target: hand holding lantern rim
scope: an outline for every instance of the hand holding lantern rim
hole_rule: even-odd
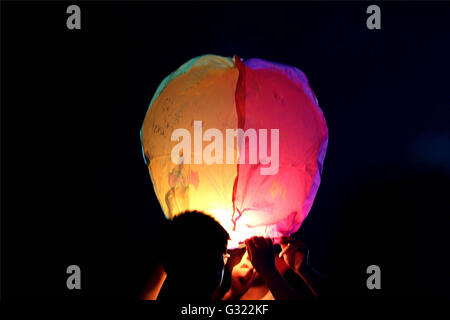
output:
[[[264,280],[268,288],[276,300],[288,300],[297,299],[298,295],[296,291],[279,272],[276,268],[275,263],[275,253],[272,241],[270,238],[257,237],[253,237],[245,241],[250,260],[256,270]]]
[[[279,257],[284,259],[285,263],[292,269],[299,274],[303,268],[307,263],[309,255],[309,251],[305,244],[300,240],[295,239],[290,237],[281,237],[279,241],[280,247],[281,245],[282,250],[279,254]]]

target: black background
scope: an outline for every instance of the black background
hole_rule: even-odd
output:
[[[160,243],[158,231],[164,220],[141,154],[139,131],[151,98],[162,79],[192,57],[207,53],[246,58],[257,57],[296,66],[306,73],[326,118],[329,130],[329,146],[325,160],[322,183],[310,214],[297,234],[311,249],[311,265],[337,281],[337,297],[450,297],[450,285],[448,249],[450,148],[449,111],[450,3],[380,3],[382,30],[367,30],[366,25],[368,3],[210,3],[80,2],[82,30],[67,30],[66,25],[68,3],[2,3],[2,58],[1,62],[2,90],[2,297],[67,298],[137,298],[152,267]],[[380,265],[382,272],[382,291],[369,291],[366,287],[366,267],[372,264]],[[80,265],[82,272],[82,291],[66,289],[66,267],[72,264]]]

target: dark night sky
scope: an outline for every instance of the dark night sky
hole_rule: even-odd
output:
[[[46,298],[137,297],[159,247],[157,231],[165,220],[154,195],[148,172],[141,155],[139,132],[147,107],[160,81],[190,58],[207,53],[245,58],[257,57],[296,66],[306,74],[323,110],[329,128],[329,142],[320,189],[309,216],[296,236],[310,247],[312,265],[337,280],[342,295],[363,297],[450,296],[448,245],[449,241],[450,107],[449,83],[450,65],[450,3],[381,3],[382,30],[366,29],[367,3],[207,3],[81,3],[82,30],[67,31],[65,11],[69,3],[2,3],[2,295],[9,297],[36,296]],[[372,263],[380,265],[382,272],[382,292],[369,292],[365,286],[365,268]],[[65,289],[66,267],[71,264],[81,265],[83,290],[76,292]]]

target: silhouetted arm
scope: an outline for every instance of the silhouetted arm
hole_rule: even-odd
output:
[[[253,238],[246,240],[246,244],[250,259],[257,272],[259,273],[266,283],[267,286],[276,300],[290,300],[299,298],[296,291],[277,270],[275,266],[275,255],[272,242],[270,238],[254,237]]]

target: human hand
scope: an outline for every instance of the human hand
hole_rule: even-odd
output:
[[[228,293],[226,294],[225,299],[238,299],[249,289],[253,282],[256,273],[249,259],[247,251],[245,253],[240,262],[233,267],[231,274],[231,287]]]
[[[246,245],[250,260],[257,272],[263,276],[271,272],[276,271],[275,264],[275,254],[271,238],[253,237],[244,241]]]
[[[302,268],[307,261],[308,255],[308,249],[302,241],[294,239],[290,237],[282,237],[280,240],[280,245],[282,249],[279,255],[281,259],[282,257],[287,265],[295,271],[299,273]]]

